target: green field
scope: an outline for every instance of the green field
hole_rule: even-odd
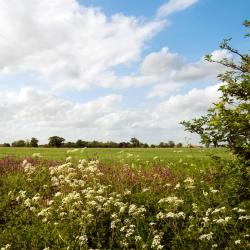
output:
[[[77,161],[81,159],[97,159],[105,164],[116,164],[122,160],[126,163],[139,162],[144,162],[157,163],[161,165],[167,165],[171,163],[181,167],[186,164],[195,164],[200,169],[208,167],[212,164],[212,156],[218,156],[227,159],[232,158],[231,154],[224,148],[215,149],[199,148],[146,148],[148,149],[140,148],[129,148],[125,149],[113,148],[90,148],[78,149],[76,152],[68,153],[68,151],[73,149],[61,148],[14,148],[0,148],[0,158],[3,158],[7,156],[14,156],[20,158],[24,158],[31,157],[35,153],[40,153],[44,159],[53,160],[64,161],[67,156],[71,155],[74,161]]]
[[[91,148],[80,149],[50,148],[14,148],[0,148],[0,249],[33,249],[37,250],[66,249],[88,250],[93,249],[121,249],[125,250],[134,249],[157,250],[162,249],[179,250],[200,249],[204,250],[219,249],[245,250],[249,249],[250,220],[249,211],[249,203],[243,194],[242,189],[247,187],[238,163],[230,160],[234,157],[225,149],[171,148],[150,148],[146,149],[138,148],[127,149]],[[214,156],[221,157],[216,162]]]

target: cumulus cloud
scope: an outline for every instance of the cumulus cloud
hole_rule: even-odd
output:
[[[54,1],[46,0],[41,1],[37,0],[32,1],[28,0],[12,0],[8,1],[0,0],[0,27],[1,31],[0,42],[0,73],[34,72],[41,75],[54,85],[58,87],[66,87],[80,89],[85,89],[94,85],[108,87],[113,76],[112,67],[119,65],[131,63],[137,61],[146,42],[161,29],[165,26],[165,21],[146,21],[139,18],[129,17],[122,14],[118,14],[108,17],[99,9],[91,7],[85,7],[81,5],[75,0],[58,0]]]
[[[182,86],[197,82],[215,82],[217,75],[225,70],[224,66],[218,64],[205,61],[203,57],[199,60],[195,62],[188,62],[179,54],[170,52],[166,47],[157,52],[152,52],[145,57],[140,66],[140,71],[137,75],[124,77],[115,77],[115,82],[118,82],[120,88],[125,87],[142,86],[147,85],[152,86],[147,95],[148,98],[157,97],[161,97],[168,96],[180,90]],[[218,60],[229,56],[225,50],[216,50],[211,53],[213,60]]]
[[[169,0],[159,8],[157,12],[157,16],[161,17],[165,17],[170,15],[171,14],[175,12],[178,12],[183,10],[189,7],[198,2],[198,0]]]
[[[75,140],[80,138],[90,140],[127,140],[133,136],[138,136],[142,140],[156,143],[163,139],[183,140],[185,133],[178,123],[184,119],[189,119],[205,111],[218,98],[217,85],[208,87],[204,89],[192,89],[187,94],[178,95],[178,91],[185,85],[189,89],[188,84],[215,80],[217,74],[225,70],[221,66],[206,62],[203,58],[195,62],[188,62],[184,57],[165,48],[148,54],[145,58],[141,58],[142,51],[149,40],[166,25],[166,20],[160,19],[154,19],[149,21],[139,18],[118,14],[108,17],[98,8],[81,6],[76,0],[12,0],[6,1],[0,0],[0,74],[17,76],[23,74],[32,74],[32,80],[40,79],[36,82],[29,83],[30,87],[7,91],[0,91],[0,131],[9,131],[1,135],[0,141],[9,141],[37,136],[44,144],[50,135],[58,135],[70,140]],[[125,88],[140,87],[145,86],[149,89],[146,98],[161,97],[152,101],[145,98],[139,107],[127,107],[122,95],[111,94],[100,97],[87,102],[81,101],[70,101],[60,97],[60,93],[69,89],[73,92],[79,90],[106,88],[110,88],[111,93]],[[195,0],[170,0],[158,10],[158,16],[167,16],[174,12],[183,10],[196,2]],[[116,71],[116,67],[135,65],[139,67],[132,72],[122,75]],[[225,51],[219,50],[212,52],[214,61],[227,56]],[[38,90],[37,83],[44,87],[45,91]],[[52,88],[62,90],[57,92],[51,92]]]
[[[8,129],[8,133],[1,135],[1,141],[8,140],[14,140],[25,137],[29,138],[33,136],[39,137],[42,142],[46,142],[48,137],[55,134],[61,135],[67,139],[75,140],[80,138],[92,140],[94,139],[105,140],[126,140],[135,135],[139,136],[143,141],[156,142],[164,138],[169,139],[180,140],[184,138],[185,133],[182,128],[178,125],[181,120],[191,118],[206,111],[218,98],[217,85],[201,89],[193,89],[186,94],[182,95],[175,95],[157,104],[140,106],[131,110],[124,106],[120,95],[107,95],[88,102],[76,102],[68,101],[50,94],[50,93],[36,90],[33,88],[24,88],[19,91],[13,92],[0,92],[1,101],[0,108],[1,113],[0,122],[1,131]]]

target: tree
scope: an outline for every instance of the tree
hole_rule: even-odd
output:
[[[64,138],[57,136],[56,136],[49,137],[49,143],[48,145],[51,147],[56,147],[58,148],[62,146],[62,144],[65,140]]]
[[[231,55],[231,57],[216,61],[215,61],[211,55],[206,55],[206,60],[213,63],[218,63],[222,65],[227,69],[225,73],[218,75],[218,77],[223,84],[219,88],[221,95],[218,102],[214,104],[212,108],[208,110],[206,115],[191,121],[184,121],[180,123],[185,126],[185,130],[199,134],[201,138],[201,142],[208,145],[211,143],[216,147],[219,143],[226,144],[242,163],[247,167],[250,163],[250,85],[250,55],[241,53],[230,45],[230,39],[226,39],[220,44],[220,48],[228,51]],[[250,26],[250,21],[245,21],[244,24],[248,29]],[[250,36],[249,32],[246,37]]]
[[[26,145],[25,141],[23,140],[17,140],[19,141],[15,141],[12,143],[12,147],[25,147]]]
[[[38,147],[38,144],[39,140],[33,137],[32,136],[30,143],[30,147]]]
[[[176,146],[178,148],[182,148],[183,146],[183,144],[181,143],[177,143]]]
[[[133,137],[132,139],[131,137],[130,143],[131,143],[133,147],[139,147],[140,146],[140,142],[137,138]]]
[[[168,143],[168,147],[173,148],[175,147],[175,143],[173,141],[169,141]]]

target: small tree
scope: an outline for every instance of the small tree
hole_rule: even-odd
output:
[[[168,147],[173,148],[175,147],[175,143],[173,141],[169,141],[168,143]]]
[[[133,147],[139,147],[140,146],[140,142],[137,138],[133,137],[132,139],[131,137],[130,143],[131,143]]]
[[[61,147],[62,143],[66,140],[64,138],[57,136],[56,136],[49,137],[49,143],[48,145],[51,147],[57,147],[57,148]]]
[[[30,143],[30,147],[38,147],[38,144],[39,140],[33,137],[32,136]]]
[[[26,145],[25,141],[23,140],[17,140],[19,141],[15,141],[12,143],[12,147],[25,147]]]
[[[221,43],[220,48],[228,51],[232,56],[231,58],[227,58],[217,61],[213,60],[212,56],[208,55],[205,57],[208,62],[215,62],[225,66],[228,70],[224,73],[218,75],[218,77],[222,83],[220,88],[221,96],[218,102],[210,109],[208,111],[207,115],[201,117],[190,121],[184,121],[180,123],[185,126],[185,130],[199,134],[201,138],[201,143],[208,145],[213,144],[216,148],[221,143],[227,145],[231,150],[245,166],[249,166],[250,154],[250,55],[241,53],[236,49],[232,48],[229,43],[231,39],[227,39]],[[250,22],[245,20],[244,24],[246,27],[250,27]],[[245,37],[249,37],[248,33]]]

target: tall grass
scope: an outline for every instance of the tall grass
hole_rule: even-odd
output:
[[[119,153],[118,161],[113,165],[95,160],[84,159],[77,162],[73,159],[75,152],[71,151],[64,164],[53,161],[44,160],[37,154],[32,158],[24,160],[13,158],[6,158],[0,161],[1,174],[0,179],[1,200],[0,205],[0,242],[2,249],[215,249],[249,249],[249,226],[248,201],[242,201],[238,196],[240,181],[236,173],[227,176],[227,179],[218,179],[222,172],[212,167],[199,171],[183,171],[173,163],[163,164],[157,156],[149,162],[133,156],[127,161],[128,152]],[[194,169],[193,163],[177,162],[186,168]]]

